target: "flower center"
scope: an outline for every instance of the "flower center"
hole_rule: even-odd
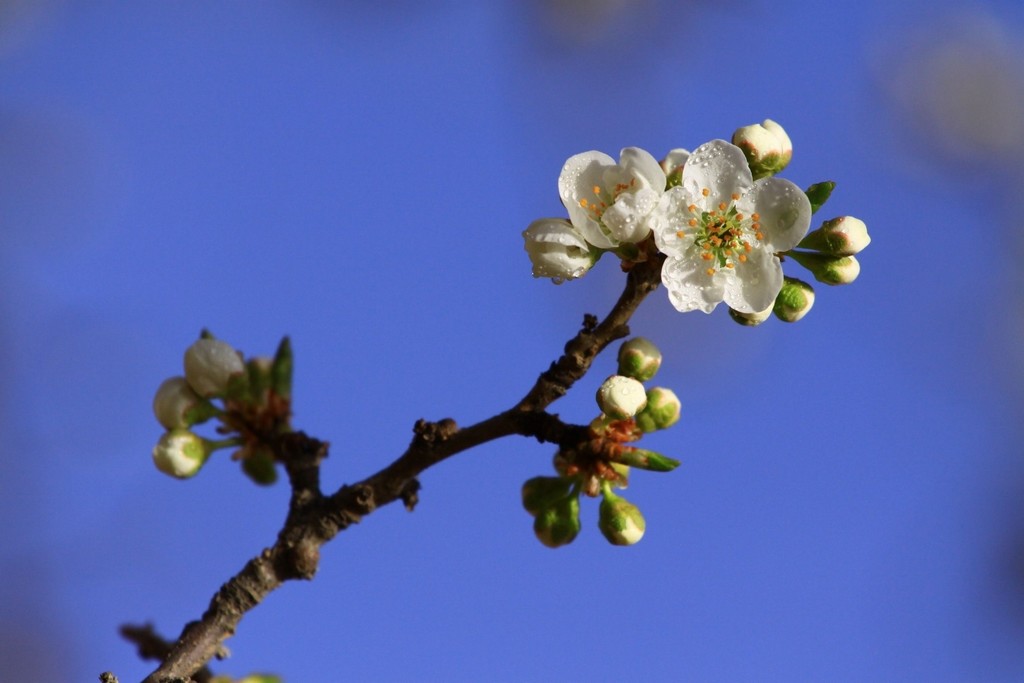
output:
[[[759,214],[753,213],[748,217],[738,212],[735,202],[741,197],[737,194],[732,194],[730,203],[720,202],[716,208],[709,210],[702,210],[693,203],[686,208],[690,215],[687,224],[692,232],[694,244],[700,251],[700,256],[708,265],[706,272],[709,277],[721,268],[734,269],[737,262],[744,263],[748,260],[748,255],[754,247],[751,242],[763,240],[764,236],[762,232]],[[685,228],[677,232],[677,237],[681,238],[688,233]],[[707,187],[701,191],[704,197],[708,197],[711,191]]]
[[[601,218],[607,208],[613,204],[621,194],[627,191],[633,191],[636,187],[636,179],[634,178],[627,183],[618,183],[609,191],[604,189],[597,185],[593,186],[592,191],[595,198],[589,201],[586,197],[579,199],[579,205],[588,212],[595,221],[601,222]]]

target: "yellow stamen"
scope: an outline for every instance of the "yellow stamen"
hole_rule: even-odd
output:
[[[701,258],[706,261],[709,261],[713,259],[713,255],[709,252],[705,251],[705,252],[701,254]]]
[[[751,219],[754,221],[759,221],[760,219],[759,213],[755,212],[751,214]]]
[[[740,254],[738,258],[739,258],[740,262],[744,262],[745,263],[748,259],[747,255],[745,254]]]
[[[589,202],[584,198],[579,200],[579,205],[583,208],[588,208]]]
[[[732,262],[728,262],[727,264],[726,262],[726,268],[734,268],[734,264]]]
[[[706,270],[706,274],[709,276],[713,276],[715,272],[715,269],[713,268],[709,268]]]
[[[737,193],[733,193],[730,198],[734,201],[738,200],[740,197],[741,196]]]
[[[719,204],[718,207],[720,211],[725,211],[727,207],[727,205],[723,202]]]
[[[693,218],[688,221],[688,223],[691,227],[695,227],[699,224],[698,223],[697,219]]]
[[[707,188],[704,188],[702,191],[702,195],[705,197],[709,196],[710,192],[711,191]]]

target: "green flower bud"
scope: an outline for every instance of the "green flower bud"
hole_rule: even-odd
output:
[[[571,543],[576,537],[580,531],[579,510],[579,500],[575,494],[560,500],[554,504],[540,511],[535,518],[534,531],[538,539],[546,546],[554,548]]]
[[[245,366],[239,353],[227,343],[216,339],[204,338],[192,344],[186,352],[184,357],[185,377],[192,389],[201,396],[208,398],[226,394],[230,383],[237,378],[245,378]]]
[[[153,411],[159,423],[167,429],[186,428],[199,423],[204,422],[218,413],[218,409],[209,402],[196,394],[183,377],[173,377],[164,381],[157,390],[153,400]]]
[[[643,537],[646,525],[643,517],[638,508],[624,499],[612,493],[609,489],[605,489],[599,512],[599,528],[607,540],[614,545],[625,546],[636,544]]]
[[[773,310],[776,316],[785,322],[796,322],[806,315],[811,309],[814,303],[815,296],[813,288],[808,284],[795,278],[785,277],[783,286],[775,302]]]
[[[645,433],[667,428],[676,423],[680,419],[681,403],[675,393],[668,388],[656,387],[647,391],[647,403],[644,409],[634,417],[638,428]]]
[[[615,462],[651,471],[664,472],[671,471],[680,465],[679,461],[656,452],[629,446],[623,446],[611,457]]]
[[[834,256],[851,256],[857,254],[869,245],[871,240],[864,222],[856,218],[848,216],[843,216],[824,222],[821,227],[805,236],[797,247],[811,250]]]
[[[729,307],[729,313],[733,320],[742,325],[747,326],[755,326],[759,325],[769,318],[773,311],[773,306],[770,306],[763,311],[752,313],[741,312]]]
[[[784,169],[792,158],[792,144],[784,129],[773,120],[766,120],[761,124],[755,124],[737,129],[732,138],[732,143],[741,149],[746,157],[754,179],[772,175]]]
[[[522,486],[522,503],[527,512],[535,516],[543,510],[569,494],[571,480],[561,477],[538,476],[527,480]]]
[[[635,337],[621,345],[618,356],[618,374],[643,382],[652,379],[658,371],[662,362],[662,355],[659,349],[648,339],[641,337]]]
[[[210,442],[185,429],[172,429],[163,435],[153,450],[152,455],[156,467],[161,471],[171,476],[182,479],[190,478],[196,474],[210,457],[213,449]]]
[[[792,251],[788,253],[793,259],[809,270],[819,282],[830,285],[839,285],[852,283],[858,276],[860,272],[860,264],[854,256],[835,257],[812,253]]]
[[[599,389],[596,396],[598,405],[604,414],[614,419],[629,419],[645,407],[647,399],[643,385],[638,380],[620,375],[614,375],[605,380]]]
[[[272,389],[279,396],[286,399],[290,399],[291,395],[293,368],[294,360],[289,337],[285,336],[281,341],[276,351],[271,372],[272,378]]]

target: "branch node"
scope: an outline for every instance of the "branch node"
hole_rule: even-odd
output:
[[[108,671],[100,674],[99,679],[101,683],[119,683],[118,679],[113,673]]]
[[[595,314],[586,313],[584,316],[582,328],[582,332],[589,334],[594,332],[600,322],[598,318]]]
[[[423,446],[428,446],[445,441],[458,431],[457,423],[450,418],[445,418],[437,422],[430,422],[421,418],[415,424],[413,429],[415,436],[413,443]]]
[[[407,481],[399,492],[399,497],[402,501],[407,511],[412,512],[415,508],[419,501],[418,493],[421,487],[419,480],[414,478]]]

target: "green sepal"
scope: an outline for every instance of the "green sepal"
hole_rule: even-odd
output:
[[[668,457],[653,451],[623,445],[620,450],[610,458],[614,461],[648,471],[668,472],[673,470],[680,465],[680,461]]]
[[[828,200],[836,185],[834,181],[825,181],[811,185],[805,192],[806,195],[811,205],[812,214],[816,213]]]
[[[559,477],[538,476],[525,481],[522,487],[522,503],[525,510],[532,515],[535,516],[543,510],[569,495],[569,491],[572,483],[570,479]]]
[[[275,465],[275,461],[272,455],[268,451],[258,448],[249,452],[242,460],[242,470],[251,480],[257,484],[264,486],[270,485],[276,482],[278,478],[278,474]]]
[[[271,371],[271,382],[274,393],[286,399],[290,399],[291,395],[293,368],[293,355],[289,337],[285,336],[281,341],[276,351]]]

